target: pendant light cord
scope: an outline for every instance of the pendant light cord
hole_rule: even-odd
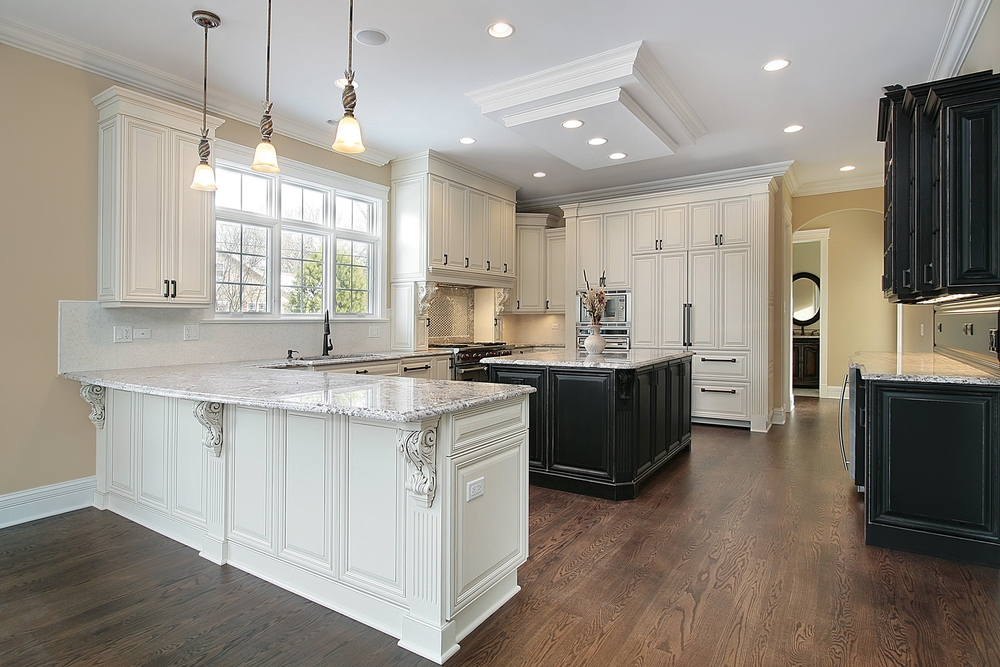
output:
[[[207,125],[207,76],[208,54],[208,39],[209,27],[207,23],[204,26],[204,49],[203,72],[203,116],[202,131],[203,137],[207,137],[208,132]]]
[[[270,107],[269,94],[270,66],[271,44],[271,32],[272,0],[268,0],[267,34],[266,59],[266,74],[265,97],[265,106]]]
[[[354,1],[350,0],[349,19],[349,51],[348,74],[349,83],[353,83],[353,64],[352,66],[353,58],[353,9]]]

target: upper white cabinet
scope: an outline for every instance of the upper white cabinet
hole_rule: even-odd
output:
[[[515,272],[514,207],[516,187],[485,174],[455,163],[432,151],[392,161],[391,211],[392,224],[391,245],[392,281],[433,281],[497,287],[513,287]]]
[[[621,289],[631,286],[631,211],[604,215],[580,216],[577,220],[577,233],[575,238],[576,268],[575,289],[584,290],[588,282],[593,287],[597,286],[603,274],[605,281],[605,286],[610,289]]]
[[[632,254],[654,253],[664,251],[682,250],[687,247],[688,225],[688,204],[666,207],[641,209],[632,213]]]
[[[200,112],[119,87],[112,87],[92,99],[99,112],[99,273],[98,300],[108,306],[155,306],[204,307],[212,304],[213,236],[213,194],[189,189],[198,158],[201,120]],[[223,120],[209,117],[210,139]]]
[[[565,228],[546,229],[546,311],[551,312],[564,312],[566,307],[566,241]]]
[[[565,312],[566,300],[566,269],[566,244],[565,229],[551,227],[559,221],[553,216],[542,214],[517,214],[518,275],[516,297],[511,312],[515,314]]]

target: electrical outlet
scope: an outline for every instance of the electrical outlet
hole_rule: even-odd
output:
[[[552,331],[553,330],[559,330],[561,327],[559,322],[553,322],[551,326]]]
[[[139,328],[133,330],[133,339],[151,339],[151,330],[147,328],[137,329]]]
[[[369,330],[368,335],[369,338],[380,338],[380,325],[373,325],[369,326]]]
[[[183,341],[190,341],[199,340],[200,336],[199,329],[199,325],[184,325],[183,330]]]
[[[484,494],[485,492],[485,477],[481,477],[467,483],[467,502]]]
[[[920,335],[921,337],[925,336],[925,326],[922,322],[920,325]]]
[[[988,329],[988,347],[989,351],[994,352],[998,352],[998,329]]]
[[[113,342],[118,343],[132,342],[133,338],[133,330],[131,326],[113,326]]]

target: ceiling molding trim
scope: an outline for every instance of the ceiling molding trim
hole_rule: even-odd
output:
[[[591,93],[583,96],[548,104],[503,116],[502,120],[504,125],[509,128],[561,115],[583,110],[600,105],[618,101],[623,91],[619,86],[610,89]]]
[[[816,241],[829,240],[830,236],[830,228],[822,228],[820,229],[798,230],[792,233],[792,239],[793,243]]]
[[[644,44],[640,43],[635,63],[636,71],[668,106],[682,124],[688,135],[688,139],[694,144],[698,138],[708,133],[708,129],[663,70]]]
[[[928,81],[953,77],[957,75],[970,49],[985,15],[990,5],[991,0],[955,0],[943,35],[928,76]]]
[[[108,51],[45,31],[3,16],[0,22],[0,43],[8,45],[139,89],[165,97],[174,102],[201,107],[202,88],[177,76],[121,57]],[[292,118],[276,114],[274,119],[278,134],[331,151],[332,132]],[[259,122],[260,106],[246,104],[230,96],[212,92],[208,97],[209,105],[213,112],[256,126]],[[364,153],[344,156],[380,167],[386,165],[394,156],[369,147]]]
[[[731,185],[738,181],[747,181],[784,176],[792,164],[792,160],[766,164],[661,180],[643,183],[601,189],[522,201],[517,204],[518,212],[524,212],[602,200],[668,192],[681,189],[719,185]]]
[[[800,185],[792,195],[798,197],[874,188],[881,188],[884,184],[883,176],[878,174],[871,175],[811,182]]]
[[[783,184],[791,196],[796,196],[801,184],[797,171],[794,161],[787,171],[783,178]]]

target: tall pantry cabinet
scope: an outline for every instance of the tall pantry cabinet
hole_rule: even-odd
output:
[[[781,338],[774,312],[777,259],[769,256],[775,234],[781,233],[774,203],[778,185],[773,175],[736,182],[564,206],[568,246],[578,249],[575,256],[567,255],[568,285],[580,286],[585,267],[589,277],[606,273],[609,287],[632,289],[631,343],[633,348],[660,348],[693,351],[692,414],[695,421],[748,426],[754,431],[767,431],[777,408],[771,387],[787,364],[772,358],[772,342]]]

